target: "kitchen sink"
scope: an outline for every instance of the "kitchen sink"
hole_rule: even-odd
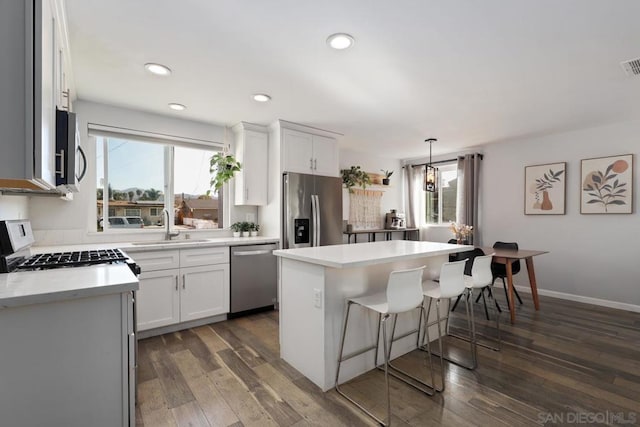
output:
[[[206,242],[206,239],[186,239],[182,240],[168,240],[154,241],[134,242],[130,244],[137,246],[154,245],[174,244],[178,244],[183,243],[183,244],[192,243]]]

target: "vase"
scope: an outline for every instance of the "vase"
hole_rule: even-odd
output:
[[[258,235],[258,231],[251,231],[250,233],[250,237],[257,237]]]
[[[238,231],[239,232],[234,231],[233,233],[233,237],[240,237],[241,235],[242,234]]]
[[[388,186],[390,182],[390,179],[386,178],[382,179],[382,184],[386,186]]]
[[[542,194],[543,194],[543,200],[540,206],[541,210],[549,210],[553,209],[553,206],[548,193],[545,189]]]
[[[242,237],[248,237],[250,236],[250,232],[248,231],[243,231],[242,233]]]

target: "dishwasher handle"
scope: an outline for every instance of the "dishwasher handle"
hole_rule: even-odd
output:
[[[243,251],[241,252],[237,251],[232,253],[233,256],[251,256],[258,255],[269,254],[273,251],[269,250],[255,250],[253,251]]]

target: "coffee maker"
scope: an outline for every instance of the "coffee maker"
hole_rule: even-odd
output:
[[[385,222],[385,229],[402,229],[406,228],[405,217],[405,213],[398,213],[394,208],[388,213],[386,213]]]

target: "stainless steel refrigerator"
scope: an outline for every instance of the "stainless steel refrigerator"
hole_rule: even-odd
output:
[[[342,182],[341,178],[292,173],[284,173],[283,178],[283,222],[282,226],[283,234],[282,239],[283,249],[342,244]]]

